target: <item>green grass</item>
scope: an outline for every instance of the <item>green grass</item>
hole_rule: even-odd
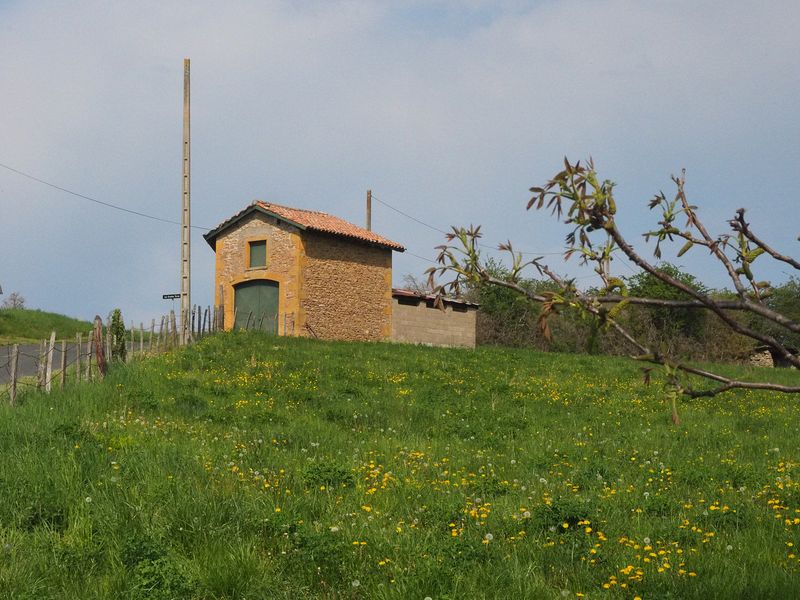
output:
[[[91,323],[62,315],[39,310],[17,309],[0,309],[0,344],[23,342],[40,341],[50,337],[52,331],[56,331],[58,339],[74,339],[76,333],[87,333],[91,328]]]
[[[116,368],[102,384],[83,384],[49,397],[30,393],[19,408],[0,407],[0,591],[8,598],[578,598],[791,598],[800,591],[800,482],[800,409],[796,398],[744,392],[681,404],[682,427],[673,427],[657,386],[643,387],[637,366],[625,360],[486,348],[472,351],[379,344],[331,343],[224,333],[179,352]],[[778,376],[796,383],[799,374],[785,370]]]

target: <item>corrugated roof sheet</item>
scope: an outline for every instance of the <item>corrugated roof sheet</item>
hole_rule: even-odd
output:
[[[249,206],[204,235],[204,237],[213,247],[216,236],[250,212],[259,210],[304,229],[321,232],[344,237],[388,248],[402,252],[406,249],[396,242],[353,224],[338,217],[322,212],[295,208],[256,200]]]
[[[431,293],[422,293],[402,288],[392,288],[392,296],[396,298],[410,298],[428,301],[436,301],[436,295]],[[462,298],[443,296],[442,301],[446,303],[465,305],[465,306],[478,308],[480,304],[466,300]]]

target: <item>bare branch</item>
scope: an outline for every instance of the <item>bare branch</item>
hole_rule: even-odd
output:
[[[728,273],[738,294],[744,299],[746,294],[746,290],[742,284],[734,266],[726,254],[720,248],[719,244],[715,242],[697,216],[693,208],[689,204],[686,197],[684,188],[685,182],[685,170],[680,178],[672,177],[678,188],[677,195],[689,222],[701,235],[707,246],[723,265]]]
[[[736,211],[736,217],[729,222],[733,230],[741,233],[749,240],[775,259],[790,265],[795,269],[800,270],[800,263],[791,257],[778,252],[752,232],[748,224],[744,219],[745,208],[741,208]]]

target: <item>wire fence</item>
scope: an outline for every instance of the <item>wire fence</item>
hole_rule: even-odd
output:
[[[50,338],[39,343],[9,345],[0,350],[0,401],[4,399],[15,406],[23,394],[30,390],[39,390],[49,393],[55,386],[63,390],[66,386],[103,379],[109,363],[123,363],[142,359],[192,343],[223,328],[223,307],[194,307],[177,319],[174,310],[157,321],[153,318],[148,328],[143,322],[136,326],[132,323],[121,340],[112,334],[110,318],[106,323],[96,316],[93,328],[85,333],[77,333],[72,340],[62,339],[57,341],[56,331],[52,332]]]

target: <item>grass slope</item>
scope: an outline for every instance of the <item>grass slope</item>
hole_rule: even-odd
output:
[[[56,331],[57,339],[74,339],[76,333],[86,333],[92,328],[90,323],[55,313],[46,312],[39,310],[17,309],[0,309],[0,344],[28,341],[40,341],[49,337],[52,331]]]
[[[796,399],[744,392],[682,405],[683,427],[673,428],[656,386],[642,387],[637,366],[617,359],[492,349],[470,351],[389,345],[332,343],[224,333],[180,352],[115,369],[102,384],[84,384],[48,397],[30,393],[20,408],[0,407],[0,590],[12,598],[637,598],[797,598],[800,579],[797,547],[800,542],[800,410]]]

